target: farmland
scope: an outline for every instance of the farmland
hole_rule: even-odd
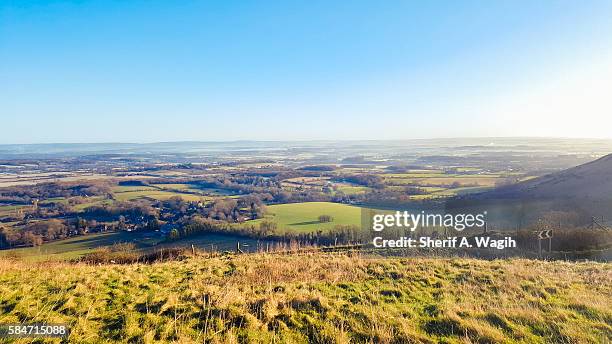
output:
[[[46,243],[37,247],[20,248],[11,250],[4,250],[0,251],[0,257],[9,257],[23,259],[30,261],[50,260],[57,261],[74,259],[91,252],[95,247],[108,246],[123,242],[132,242],[138,244],[137,247],[141,248],[149,246],[156,241],[144,240],[142,235],[138,233],[122,232],[108,232],[102,233],[90,234],[86,236],[82,236]]]
[[[194,246],[204,250],[213,251],[235,250],[236,243],[240,242],[243,251],[256,251],[258,242],[265,244],[265,242],[242,237],[216,234],[205,234],[184,239],[179,241],[167,242],[157,233],[145,233],[118,231],[98,233],[45,243],[41,246],[21,248],[10,250],[0,250],[0,259],[5,258],[17,259],[30,262],[40,262],[44,261],[53,262],[76,260],[85,255],[95,252],[95,249],[102,247],[110,247],[117,244],[132,243],[137,252],[144,253],[166,248]]]
[[[148,198],[158,200],[166,200],[172,197],[180,197],[187,201],[205,201],[210,199],[210,197],[206,197],[195,189],[191,189],[189,185],[183,184],[160,184],[160,186],[120,186],[113,188],[116,200],[125,201],[144,198]]]
[[[609,282],[611,264],[553,262],[521,260],[427,259],[388,258],[315,253],[289,255],[255,254],[225,256],[200,256],[162,263],[123,265],[93,265],[57,263],[34,264],[0,259],[0,323],[29,322],[67,323],[71,330],[69,341],[82,343],[113,342],[137,342],[228,343],[257,341],[299,343],[400,342],[559,343],[566,342],[601,343],[611,336],[610,326],[612,291]]]
[[[413,186],[425,191],[425,194],[412,196],[415,199],[423,199],[435,197],[443,197],[483,191],[505,181],[509,178],[517,178],[513,173],[484,173],[475,169],[453,169],[458,172],[428,171],[411,171],[406,173],[382,174],[382,178],[387,186],[392,187]]]
[[[483,191],[519,178],[523,174],[510,172],[489,172],[475,168],[451,168],[444,170],[413,169],[400,173],[386,173],[375,168],[357,170],[360,174],[368,174],[379,177],[384,187],[390,190],[397,190],[401,191],[408,187],[418,188],[420,194],[410,196],[414,199],[425,199],[438,198]],[[289,190],[324,190],[328,188],[332,192],[353,195],[366,194],[374,190],[370,187],[342,180],[347,173],[355,173],[357,169],[351,168],[339,168],[334,171],[330,177],[304,177],[290,178],[283,181],[283,187]]]
[[[395,209],[411,209],[412,202],[444,201],[453,197],[490,190],[498,186],[529,179],[560,162],[558,151],[545,160],[541,157],[534,163],[529,155],[512,154],[512,161],[477,149],[470,153],[471,160],[446,155],[421,156],[390,150],[381,155],[379,150],[369,156],[352,157],[353,149],[340,146],[327,149],[298,148],[290,153],[279,151],[237,151],[187,156],[180,153],[144,156],[120,153],[112,158],[91,156],[85,158],[52,158],[42,161],[6,161],[0,165],[1,177],[8,182],[27,181],[29,185],[14,185],[0,189],[0,248],[35,246],[38,251],[54,255],[54,245],[75,250],[77,257],[96,243],[105,244],[92,237],[92,245],[86,244],[84,249],[69,244],[62,246],[57,243],[109,231],[134,231],[161,241],[172,239],[178,244],[187,240],[190,235],[208,233],[235,234],[253,239],[279,238],[320,241],[317,233],[332,235],[339,225],[358,227],[361,223],[360,207]],[[183,230],[191,225],[198,230],[193,233]],[[443,153],[443,149],[432,145],[432,151]],[[342,163],[344,159],[355,160],[356,164]],[[567,165],[581,159],[577,154]],[[197,242],[206,247],[209,243],[204,240]]]
[[[300,232],[307,232],[319,230],[327,230],[332,228],[337,225],[352,225],[359,226],[361,222],[361,208],[354,206],[342,204],[326,202],[307,202],[305,203],[298,203],[275,205],[267,206],[268,214],[264,219],[276,222],[280,228]],[[318,218],[321,215],[331,215],[332,221],[326,222],[320,222]],[[258,222],[262,220],[255,220]]]

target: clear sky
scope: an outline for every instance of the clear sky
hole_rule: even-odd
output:
[[[0,143],[81,142],[143,142],[187,140],[398,139],[441,137],[509,136],[612,137],[612,1],[404,1],[49,1],[1,0],[0,5]]]

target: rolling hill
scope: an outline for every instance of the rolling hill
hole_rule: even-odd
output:
[[[458,197],[447,202],[447,211],[462,212],[488,211],[489,224],[502,228],[523,228],[527,225],[533,225],[540,219],[554,212],[561,212],[576,217],[572,222],[575,226],[585,226],[591,223],[591,217],[606,219],[601,221],[609,225],[612,217],[612,153],[588,163],[515,184],[496,188],[486,192]]]
[[[583,199],[608,200],[612,199],[612,153],[594,161],[558,172],[550,174],[523,182],[499,188],[483,194],[486,196],[510,198],[541,199],[560,199],[564,198]]]

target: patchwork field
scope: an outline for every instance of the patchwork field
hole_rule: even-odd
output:
[[[612,335],[612,288],[610,282],[611,264],[509,260],[368,258],[363,256],[312,253],[291,255],[259,254],[187,258],[181,261],[149,264],[119,265],[94,265],[55,263],[34,264],[0,259],[0,323],[38,322],[65,323],[71,327],[69,342],[88,343],[113,342],[242,343],[253,342],[288,343],[606,343]]]
[[[481,192],[494,187],[500,183],[510,179],[515,180],[523,175],[519,173],[508,172],[500,173],[486,173],[480,169],[470,168],[454,168],[452,173],[448,171],[424,170],[414,170],[404,173],[387,173],[379,175],[383,178],[384,183],[388,189],[401,192],[404,187],[417,187],[427,193],[423,194],[412,195],[410,198],[415,200],[424,199],[449,197],[468,193]]]
[[[354,225],[359,226],[361,222],[361,209],[360,207],[343,204],[326,202],[307,202],[303,203],[296,203],[267,206],[268,214],[265,219],[271,221],[276,222],[281,229],[286,229],[301,232],[307,232],[319,230],[328,230],[339,224],[344,225]],[[318,218],[321,215],[328,215],[332,217],[332,221],[321,223]],[[251,222],[257,223],[263,220],[255,220]]]

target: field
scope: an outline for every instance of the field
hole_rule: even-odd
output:
[[[6,206],[0,206],[0,217],[2,217],[12,215],[19,211],[20,209],[24,209],[24,210],[32,208],[30,207],[32,206],[18,205],[8,205]]]
[[[230,190],[226,190],[217,188],[202,187],[201,185],[195,184],[155,184],[151,187],[161,190],[178,192],[187,193],[194,193],[207,196],[229,196],[234,194]]]
[[[452,185],[463,186],[471,186],[490,187],[495,186],[496,182],[507,176],[500,174],[458,174],[436,173],[412,173],[394,174],[383,174],[382,176],[386,184],[394,186],[411,185],[442,187],[448,187]]]
[[[161,184],[166,186],[165,187],[143,186],[120,186],[113,188],[115,198],[120,201],[127,201],[142,198],[146,198],[158,200],[166,200],[172,197],[176,197],[177,196],[182,198],[186,201],[205,201],[209,199],[208,197],[201,195],[186,192],[190,189],[184,184]]]
[[[328,230],[339,224],[344,225],[354,225],[359,226],[361,222],[361,208],[354,206],[344,204],[325,202],[306,202],[304,203],[297,203],[273,205],[267,207],[268,213],[266,220],[276,222],[280,228],[300,232],[307,232],[319,230]],[[329,215],[334,219],[330,222],[321,223],[317,218],[321,215]],[[262,220],[255,220],[254,224]]]
[[[51,263],[38,264],[0,259],[0,323],[39,322],[68,324],[71,329],[69,341],[82,343],[121,342],[240,343],[244,342],[315,343],[605,343],[612,335],[612,287],[609,283],[612,265],[597,263],[576,263],[521,260],[498,260],[399,258],[382,259],[355,255],[311,253],[287,255],[268,254],[192,257],[182,261],[149,264],[92,266],[81,264]],[[15,341],[26,344],[29,340]]]
[[[265,245],[266,241],[228,235],[208,233],[166,243],[157,233],[145,233],[118,231],[112,232],[89,234],[46,243],[37,247],[28,247],[9,250],[0,250],[0,258],[17,258],[29,262],[52,261],[66,261],[78,258],[93,251],[94,249],[119,243],[132,243],[138,251],[143,252],[156,250],[167,247],[189,247],[193,245],[201,250],[214,251],[235,251],[237,242],[240,242],[242,251],[257,251],[258,245]]]
[[[123,231],[114,232],[100,233],[84,235],[46,243],[41,246],[35,247],[19,248],[11,250],[0,250],[0,257],[17,257],[32,261],[45,260],[65,260],[75,258],[91,252],[95,248],[101,246],[107,246],[122,242],[133,242],[139,247],[147,247],[156,241],[146,240],[141,233],[134,233]]]
[[[428,193],[426,194],[410,196],[416,200],[420,199],[439,198],[484,191],[493,187],[507,178],[520,178],[521,175],[512,172],[496,173],[484,173],[482,170],[474,168],[457,168],[453,169],[458,173],[454,173],[432,170],[414,170],[404,173],[387,173],[381,175],[387,188],[394,190],[400,190],[404,187],[409,186],[415,186]]]
[[[371,189],[370,188],[362,186],[358,186],[346,185],[341,184],[337,186],[337,191],[340,191],[348,195],[359,194],[363,194],[369,191]]]

